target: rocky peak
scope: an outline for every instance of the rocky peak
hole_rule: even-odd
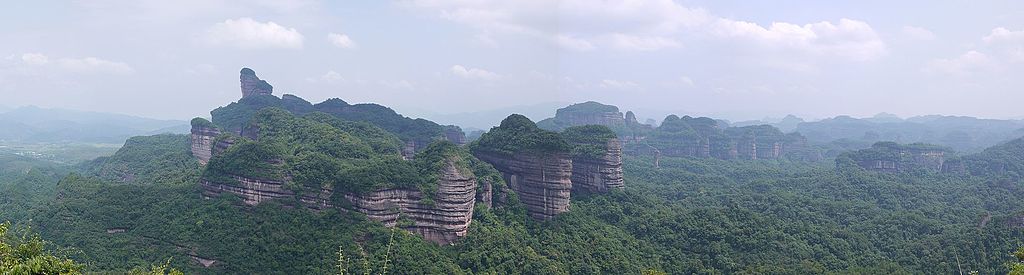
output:
[[[240,86],[243,99],[244,98],[253,95],[271,95],[272,93],[273,87],[267,82],[258,78],[253,70],[248,68],[243,68],[240,72]]]
[[[569,154],[570,147],[559,134],[541,129],[526,117],[514,114],[503,120],[499,127],[494,127],[471,146],[472,153],[481,160],[490,164],[501,173],[510,189],[514,191],[525,205],[530,216],[539,220],[546,220],[569,210],[572,170],[572,161]]]
[[[625,114],[625,123],[627,126],[631,126],[638,125],[639,123],[635,115],[632,111],[627,111]]]
[[[444,131],[445,139],[454,143],[457,145],[462,145],[467,143],[466,136],[460,127],[453,125],[444,126]]]

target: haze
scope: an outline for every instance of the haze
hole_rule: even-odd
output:
[[[6,3],[0,15],[0,105],[10,107],[26,105],[121,113],[165,119],[183,119],[208,115],[208,110],[239,98],[237,74],[240,67],[250,67],[275,86],[275,94],[295,93],[315,102],[336,96],[351,102],[377,102],[406,114],[425,116],[590,100],[617,105],[646,118],[668,113],[703,115],[739,120],[795,114],[809,119],[842,115],[869,116],[882,111],[907,116],[930,114],[965,115],[993,118],[1020,118],[1019,104],[1024,98],[1020,73],[1024,59],[1024,3],[1017,1],[862,1],[839,3],[832,1],[630,1],[334,1],[146,1],[22,1]]]

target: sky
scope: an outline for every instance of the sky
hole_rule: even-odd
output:
[[[248,66],[273,85],[275,94],[294,93],[315,103],[335,96],[351,102],[379,102],[407,115],[455,114],[558,102],[597,101],[636,111],[641,118],[659,118],[668,113],[742,120],[793,114],[810,119],[840,115],[869,116],[885,111],[904,117],[929,114],[966,115],[990,118],[1024,118],[1024,76],[1024,1],[925,1],[531,0],[456,0],[242,1],[207,0],[71,1],[14,1],[0,11],[0,106],[26,105],[119,113],[165,119],[187,119],[199,116],[239,98],[238,70]]]

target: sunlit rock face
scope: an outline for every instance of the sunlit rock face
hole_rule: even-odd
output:
[[[606,192],[613,189],[620,189],[624,187],[622,164],[622,146],[618,139],[612,139],[603,144],[606,153],[599,158],[595,158],[584,155],[576,156],[572,158],[572,187],[574,191],[600,192]]]
[[[433,242],[443,244],[452,243],[460,237],[465,236],[471,222],[477,195],[477,183],[476,179],[462,173],[453,165],[449,164],[445,168],[439,180],[437,193],[429,201],[420,191],[396,189],[382,190],[361,195],[346,194],[345,198],[351,202],[351,208],[367,215],[370,219],[381,222],[388,226],[398,226],[408,231],[416,233]],[[402,224],[401,219],[408,219],[411,223]]]
[[[559,214],[569,210],[570,196],[572,185],[571,179],[573,170],[572,160],[567,154],[519,153],[509,156],[491,153],[478,153],[477,158],[489,163],[502,174],[510,189],[516,192],[521,202],[525,205],[530,216],[539,220],[548,220]]]
[[[332,198],[334,191],[329,187],[314,188],[302,187],[302,192],[296,192],[288,188],[284,181],[253,178],[235,175],[231,176],[236,182],[228,184],[216,183],[206,179],[201,180],[204,197],[214,197],[226,193],[239,196],[246,205],[254,206],[264,202],[276,199],[297,199],[305,207],[315,210],[321,210],[337,207],[343,210],[354,210],[367,215],[369,219],[380,222],[389,227],[397,226],[403,229],[420,235],[430,241],[440,244],[448,244],[466,235],[472,218],[477,196],[477,180],[471,175],[466,175],[449,162],[439,177],[437,193],[428,197],[418,190],[396,189],[388,189],[360,194],[336,194],[343,197],[345,207],[333,205]],[[401,222],[408,219],[409,223]]]
[[[199,161],[203,166],[209,161],[212,156],[213,149],[216,138],[220,135],[220,131],[216,128],[212,127],[193,125],[191,131],[191,149],[192,153]]]
[[[283,181],[251,178],[239,176],[231,176],[238,184],[222,184],[214,183],[205,179],[201,181],[204,196],[213,197],[225,193],[229,193],[239,196],[245,204],[252,206],[275,199],[292,198],[296,196],[295,192],[286,188]],[[331,193],[331,189],[321,189],[320,191],[312,190],[305,190],[299,199],[306,206],[312,209],[324,209],[331,206],[329,200]]]
[[[258,78],[253,70],[248,68],[243,68],[240,72],[240,86],[243,99],[244,98],[253,95],[271,95],[272,93],[273,87],[267,82]]]

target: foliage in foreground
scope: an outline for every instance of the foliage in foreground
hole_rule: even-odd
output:
[[[75,274],[80,273],[82,266],[74,261],[65,257],[56,255],[51,251],[45,249],[45,243],[39,236],[29,232],[23,232],[21,235],[10,231],[10,222],[0,223],[0,274]]]

